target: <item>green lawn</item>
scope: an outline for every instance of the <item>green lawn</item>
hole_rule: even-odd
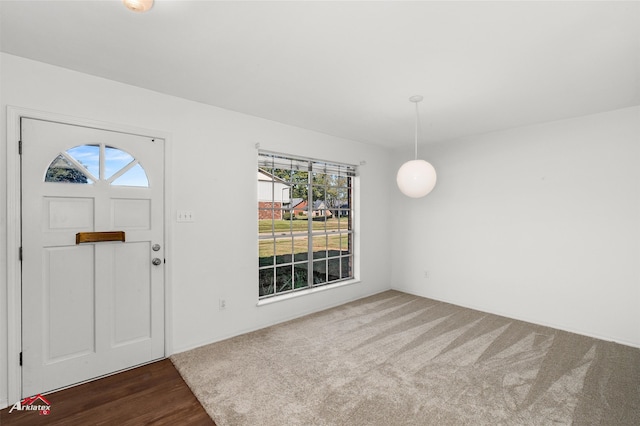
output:
[[[272,239],[259,241],[259,256],[260,258],[284,255],[299,254],[308,252],[308,237],[287,238],[277,239],[275,243],[275,254],[274,251],[274,243]],[[313,239],[313,251],[318,252],[327,250],[344,251],[348,249],[348,235],[329,235],[328,238],[320,237]]]
[[[272,228],[275,233],[283,232],[305,232],[308,228],[308,220],[304,219],[288,220],[276,220],[267,219],[263,220],[259,220],[259,232],[260,234],[272,232]],[[346,231],[348,227],[348,218],[332,218],[325,221],[312,221],[313,230],[341,230]]]

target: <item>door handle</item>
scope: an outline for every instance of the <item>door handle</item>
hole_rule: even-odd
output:
[[[161,259],[157,258],[153,258],[152,260],[152,264],[157,266],[161,264],[162,263]]]

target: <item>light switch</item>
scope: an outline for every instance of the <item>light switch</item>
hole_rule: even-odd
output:
[[[194,222],[194,215],[192,211],[179,210],[181,211],[177,211],[177,222]]]

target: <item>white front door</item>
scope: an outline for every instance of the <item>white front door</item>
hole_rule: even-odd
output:
[[[25,397],[67,386],[163,357],[164,353],[164,188],[164,141],[159,139],[40,120],[23,118],[21,122],[22,158],[21,173],[22,185],[22,392]]]

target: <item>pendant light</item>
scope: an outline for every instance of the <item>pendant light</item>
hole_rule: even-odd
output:
[[[136,12],[145,12],[151,9],[155,0],[122,0],[124,5],[130,10]]]
[[[415,104],[416,115],[415,124],[415,159],[405,162],[400,168],[397,173],[396,182],[401,192],[407,196],[413,198],[419,198],[425,196],[432,191],[436,183],[437,177],[434,167],[426,161],[418,159],[417,153],[418,139],[418,122],[419,118],[418,109],[418,103],[423,100],[423,96],[417,95],[408,99]]]

